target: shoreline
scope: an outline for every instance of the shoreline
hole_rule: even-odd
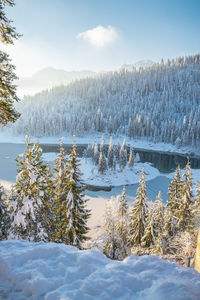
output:
[[[181,155],[185,156],[186,155],[194,157],[200,157],[200,151],[198,151],[198,148],[193,148],[189,146],[186,146],[178,148],[174,145],[160,142],[156,143],[149,141],[146,139],[134,138],[136,139],[131,139],[125,136],[117,136],[112,135],[114,146],[119,138],[121,144],[125,138],[126,140],[127,147],[131,146],[134,150],[157,152],[175,155]],[[62,133],[61,135],[52,137],[30,137],[32,143],[37,141],[41,144],[52,145],[59,145],[59,141],[62,136],[64,139],[64,145],[72,145],[73,141],[73,136],[66,136]],[[105,135],[103,133],[98,135],[93,135],[81,137],[75,137],[76,145],[87,145],[92,143],[96,143],[101,144],[101,137],[104,135],[105,141],[105,145],[109,145],[110,136]],[[5,133],[1,132],[0,135],[0,143],[17,144],[25,144],[25,136],[13,136],[9,133]]]

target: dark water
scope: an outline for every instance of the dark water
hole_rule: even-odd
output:
[[[135,148],[134,149],[134,153],[139,153],[141,161],[142,162],[149,162],[153,164],[153,166],[163,173],[170,173],[174,171],[178,165],[179,164],[181,168],[184,168],[187,162],[188,157],[189,158],[191,163],[191,167],[194,169],[200,169],[200,156],[197,156],[186,153],[184,154],[168,153],[160,151],[147,150],[143,150]],[[58,148],[58,145],[41,145],[42,148],[44,152],[57,152]],[[82,157],[84,151],[87,146],[88,145],[77,145],[77,152],[80,157]],[[71,145],[65,145],[65,147],[67,151],[67,153],[69,153]],[[128,148],[128,155],[129,153],[129,146]],[[108,149],[108,146],[106,146],[106,149]]]
[[[156,167],[160,172],[165,173],[169,173],[174,171],[179,164],[182,170],[185,166],[189,157],[190,160],[191,166],[191,168],[196,169],[200,169],[200,156],[197,156],[191,155],[187,153],[186,154],[166,153],[157,151],[145,150],[136,150],[138,149],[134,150],[139,153],[142,162],[148,162],[153,163],[154,167]]]
[[[175,169],[179,163],[183,169],[187,161],[188,154],[183,155],[172,153],[165,153],[157,151],[136,149],[134,150],[139,153],[142,162],[149,162],[161,172],[164,173],[169,173],[175,170]],[[0,178],[7,181],[11,181],[15,182],[17,170],[15,159],[19,154],[24,152],[25,148],[25,144],[0,143]],[[164,200],[168,199],[167,198],[167,192],[169,180],[166,176],[159,176],[147,182],[147,190],[149,199],[154,200],[159,190],[161,190]],[[112,188],[110,191],[92,191],[86,190],[86,195],[93,197],[101,197],[110,198],[111,196],[115,196],[121,193],[122,186]],[[134,184],[132,185],[126,186],[126,192],[128,197],[133,197],[136,195],[136,191],[138,187],[138,184]],[[190,158],[192,168],[196,169],[200,169],[200,156],[189,156]],[[44,152],[57,152],[58,148],[58,145],[50,145],[42,144],[41,146]],[[84,150],[87,145],[77,145],[77,152],[80,157],[82,156]],[[70,149],[71,145],[64,145],[68,153]]]

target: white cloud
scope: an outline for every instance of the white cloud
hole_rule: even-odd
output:
[[[118,34],[115,28],[111,26],[108,26],[107,28],[100,25],[94,28],[78,34],[76,38],[80,38],[88,42],[92,45],[98,47],[103,47],[107,45],[108,44],[112,43],[118,38]]]

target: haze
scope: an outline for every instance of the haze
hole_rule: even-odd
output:
[[[72,1],[60,0],[55,1],[43,0],[17,0],[14,8],[8,10],[8,15],[14,22],[16,29],[24,35],[14,46],[6,46],[6,51],[10,53],[17,70],[18,77],[27,77],[44,68],[50,67],[67,70],[85,70],[98,71],[115,69],[124,64],[132,64],[140,60],[147,59],[158,62],[162,58],[166,59],[186,54],[193,54],[199,51],[200,47],[199,31],[200,25],[200,2],[196,0],[188,1],[184,0],[168,1],[154,0],[150,1],[146,0],[107,1],[77,0]]]

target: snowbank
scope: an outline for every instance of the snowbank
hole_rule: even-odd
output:
[[[173,263],[166,262],[156,256],[145,256],[137,257],[133,255],[121,262],[111,260],[107,258],[101,253],[95,250],[90,250],[80,251],[73,247],[60,244],[48,243],[29,243],[25,241],[5,241],[0,243],[0,299],[4,299],[61,300],[59,299],[72,300],[91,300],[134,299],[145,300],[149,299],[160,300],[171,300],[186,299],[200,300],[200,276],[195,270],[181,267]]]

